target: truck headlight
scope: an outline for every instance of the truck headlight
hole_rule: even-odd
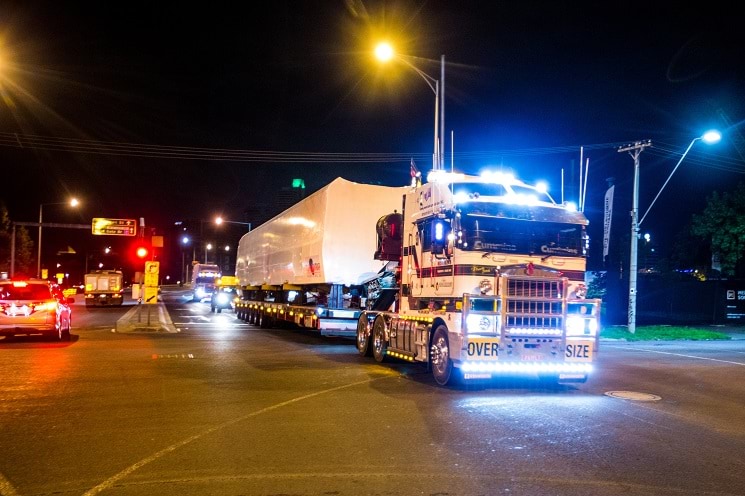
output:
[[[475,334],[496,332],[495,324],[496,316],[479,314],[469,314],[466,319],[466,332]]]
[[[590,335],[594,336],[597,332],[598,326],[597,320],[593,317],[587,318],[577,315],[567,316],[566,323],[567,336],[586,336]]]

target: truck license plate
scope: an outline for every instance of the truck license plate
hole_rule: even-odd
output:
[[[469,338],[467,349],[467,356],[469,360],[493,361],[498,360],[499,339],[493,338]]]
[[[594,342],[591,340],[568,340],[566,344],[564,357],[566,362],[592,362],[593,358],[593,348]]]

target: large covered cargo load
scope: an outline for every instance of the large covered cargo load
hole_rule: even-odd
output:
[[[385,263],[372,258],[376,248],[376,234],[373,228],[381,217],[395,210],[401,211],[403,194],[410,188],[362,184],[338,178],[331,183],[245,235],[240,240],[237,254],[236,275],[241,286],[283,285],[288,284],[300,286],[328,284],[359,285],[374,277]]]

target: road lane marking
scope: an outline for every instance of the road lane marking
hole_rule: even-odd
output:
[[[311,393],[269,406],[248,414],[225,422],[173,444],[151,455],[128,467],[84,493],[83,496],[92,496],[110,488],[119,481],[144,466],[168,454],[207,435],[215,432],[224,428],[270,411],[318,396],[357,386],[393,376],[372,378]]]
[[[745,366],[745,363],[740,362],[736,362],[711,358],[691,355],[653,350],[641,348],[633,348],[633,350],[637,350],[646,352],[650,353],[654,353],[663,354],[696,359],[712,361],[736,365]],[[629,348],[621,347],[608,346],[606,347],[620,349],[629,350]]]
[[[244,323],[231,323],[233,324],[222,322],[199,322],[186,321],[182,322],[174,322],[173,325],[220,325],[225,326],[227,323],[234,327],[245,327],[251,325]]]

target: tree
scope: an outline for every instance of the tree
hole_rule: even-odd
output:
[[[11,224],[7,207],[0,201],[0,272],[9,272],[10,262]]]
[[[15,265],[15,272],[30,275],[36,274],[36,255],[33,249],[34,243],[26,227],[16,227],[16,242]]]
[[[34,243],[28,231],[25,227],[16,227],[15,254],[15,273],[36,274],[35,261],[35,255],[33,252]],[[10,268],[12,237],[12,224],[9,213],[6,206],[0,202],[0,272],[5,272],[10,273]]]
[[[738,267],[745,254],[745,183],[739,183],[733,192],[714,192],[707,200],[707,205],[702,214],[693,216],[691,233],[698,236],[710,241],[712,255],[718,255],[721,265],[721,270],[724,275],[733,276],[738,272]]]

